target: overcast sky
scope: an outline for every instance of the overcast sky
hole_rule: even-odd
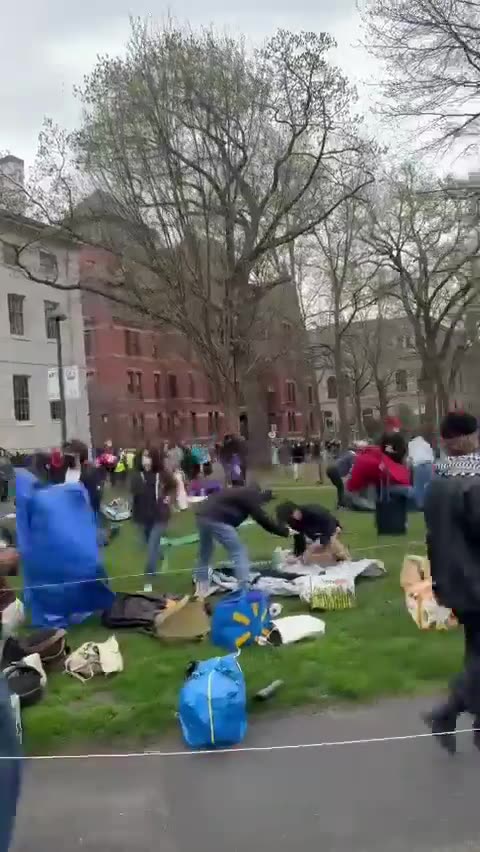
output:
[[[46,114],[64,127],[75,126],[79,106],[72,94],[72,88],[92,67],[98,53],[118,54],[128,37],[130,15],[162,17],[169,13],[181,21],[187,20],[193,25],[214,23],[232,33],[241,32],[253,41],[261,40],[279,27],[332,32],[340,43],[337,59],[347,73],[358,81],[369,76],[369,59],[353,46],[359,35],[359,22],[354,0],[245,0],[231,5],[224,0],[172,0],[167,4],[153,0],[82,0],[81,4],[60,0],[20,0],[16,3],[0,0],[0,151],[6,150],[31,162],[35,152],[38,133]]]

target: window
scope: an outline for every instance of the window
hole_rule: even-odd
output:
[[[324,424],[325,428],[330,430],[334,428],[334,422],[333,415],[332,411],[325,410],[323,413]]]
[[[192,399],[196,398],[195,397],[195,386],[194,377],[192,373],[188,373],[189,391],[189,397]]]
[[[282,325],[283,332],[286,338],[290,337],[292,331],[292,327],[290,322],[284,321],[283,320]]]
[[[17,250],[15,246],[3,242],[3,261],[5,265],[14,266],[18,266],[18,259]]]
[[[217,435],[219,431],[220,421],[220,415],[218,411],[214,411],[214,420],[215,432]]]
[[[327,380],[327,397],[332,400],[337,398],[338,393],[337,392],[337,382],[335,376],[330,376]]]
[[[153,343],[152,346],[152,357],[153,359],[157,359],[159,354],[158,349],[158,345],[155,343]]]
[[[87,371],[86,376],[86,380],[88,385],[94,381],[95,372],[93,371]]]
[[[364,418],[372,418],[373,416],[373,409],[371,408],[364,408],[362,414]]]
[[[287,416],[288,424],[288,431],[291,432],[296,432],[296,414],[293,412],[288,412],[288,418]]]
[[[138,414],[138,428],[140,435],[144,436],[145,432],[145,418],[143,413]]]
[[[408,388],[408,378],[406,370],[398,370],[395,374],[395,378],[396,388],[397,392],[407,392]]]
[[[134,380],[134,375],[133,371],[127,371],[127,388],[128,394],[133,396],[135,391]]]
[[[48,340],[56,340],[57,332],[57,323],[52,315],[57,311],[59,306],[57,302],[45,300],[44,303],[45,327],[46,331],[46,336]],[[87,352],[87,346],[85,346],[86,355],[91,354]]]
[[[136,375],[136,394],[138,398],[143,399],[143,377],[141,372],[137,372]]]
[[[161,396],[161,376],[159,373],[155,373],[154,376],[154,397],[158,400]]]
[[[192,436],[196,437],[198,433],[197,424],[197,416],[196,412],[191,412],[191,428]]]
[[[40,250],[39,253],[40,274],[50,280],[56,278],[58,274],[57,260],[54,254],[45,250]]]
[[[139,333],[140,332],[128,329],[125,329],[124,333],[125,337],[125,353],[130,356],[139,356],[141,351],[140,348],[140,338]]]
[[[13,375],[13,382],[14,410],[15,419],[20,422],[28,422],[30,419],[29,377],[30,376],[20,375]]]
[[[84,329],[84,345],[85,353],[86,357],[91,357],[93,354],[93,335],[94,333],[92,329]]]
[[[314,416],[313,412],[310,412],[309,417],[309,425],[311,430],[313,431],[314,429],[315,424],[314,423]]]
[[[24,315],[23,311],[24,301],[24,296],[16,294],[8,294],[8,306],[10,329],[10,334],[18,336],[24,336]]]
[[[50,416],[52,421],[58,421],[62,419],[62,405],[60,400],[56,400],[54,401],[50,401]]]
[[[177,398],[178,394],[177,378],[175,374],[168,374],[168,394],[169,398],[173,399]]]
[[[134,412],[131,417],[132,424],[132,428],[135,433],[137,430],[138,423],[137,418],[137,416]]]
[[[313,388],[310,384],[307,389],[308,395],[308,402],[309,404],[313,404],[314,401]]]
[[[157,430],[160,435],[163,433],[163,416],[162,412],[158,412],[157,415]]]
[[[295,382],[291,381],[287,381],[286,383],[287,401],[294,403],[296,402],[296,387]]]
[[[208,412],[208,434],[212,436],[214,429],[214,421],[213,412],[209,411],[211,412]]]

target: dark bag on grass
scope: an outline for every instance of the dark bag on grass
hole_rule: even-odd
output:
[[[103,612],[102,619],[102,624],[109,629],[132,628],[140,629],[149,632],[153,632],[155,616],[166,608],[168,599],[163,595],[118,593],[115,597],[111,608]]]
[[[36,630],[24,636],[18,637],[10,637],[5,641],[2,654],[2,668],[18,661],[31,654],[38,653],[44,667],[47,671],[58,670],[63,670],[65,660],[70,651],[66,641],[67,632],[63,629],[54,629],[47,628]]]
[[[3,671],[10,693],[18,696],[22,708],[35,704],[42,698],[44,690],[40,673],[37,669],[22,660],[13,664]]]
[[[379,490],[376,501],[375,510],[376,527],[378,535],[402,535],[406,534],[407,528],[408,510],[407,512],[408,501],[406,496],[391,493],[388,486]]]

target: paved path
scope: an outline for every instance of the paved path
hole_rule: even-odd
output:
[[[234,753],[204,756],[155,757],[44,762],[31,763],[27,768],[14,852],[75,852],[220,852],[320,850],[324,852],[463,852],[479,850],[480,818],[478,802],[480,754],[472,750],[470,734],[459,737],[459,754],[451,760],[429,738],[305,749]],[[417,714],[431,702],[402,701],[381,703],[365,709],[333,711],[317,715],[297,715],[279,720],[269,716],[253,722],[246,745],[263,746],[372,738],[424,732]],[[178,741],[161,748],[178,749]]]

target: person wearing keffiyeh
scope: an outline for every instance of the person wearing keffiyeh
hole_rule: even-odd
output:
[[[446,460],[436,463],[436,476],[426,491],[425,506],[425,517],[427,532],[427,548],[435,597],[440,604],[452,610],[463,628],[465,641],[465,668],[453,682],[447,700],[435,708],[424,719],[441,745],[452,755],[456,750],[455,730],[458,716],[467,711],[474,717],[474,744],[480,751],[480,451],[477,419],[471,414],[455,411],[446,416],[441,425],[441,438],[447,454]]]

